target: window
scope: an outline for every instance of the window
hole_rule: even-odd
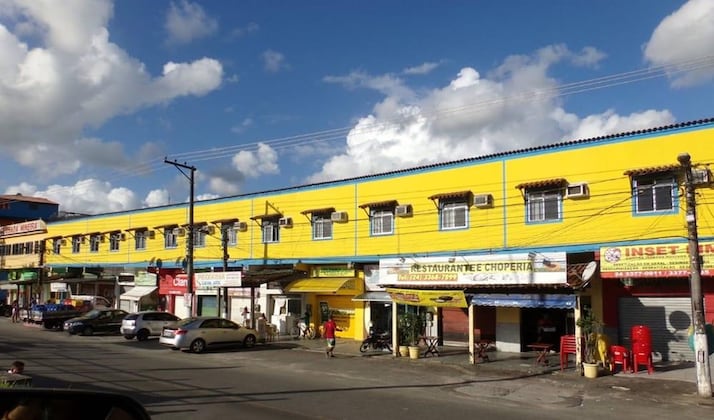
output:
[[[331,213],[315,213],[311,215],[312,229],[312,234],[313,240],[319,240],[332,239],[332,226]]]
[[[148,235],[148,230],[144,229],[145,230],[138,230],[134,232],[135,250],[145,250],[146,248],[147,239]]]
[[[468,218],[469,214],[469,210],[468,201],[461,199],[453,200],[440,201],[439,205],[440,209],[440,228],[444,230],[463,229],[468,227],[469,222]]]
[[[61,252],[62,239],[60,238],[54,238],[52,244],[52,253],[56,255],[60,254]]]
[[[166,227],[168,228],[164,228],[164,233],[165,245],[164,243],[165,248],[175,248],[178,246],[177,235],[177,229],[176,229],[172,227]]]
[[[111,232],[109,235],[109,247],[110,251],[119,251],[120,247],[120,243],[122,235],[120,232]]]
[[[562,219],[561,209],[562,203],[562,189],[559,187],[550,187],[535,189],[526,189],[527,222],[541,222],[558,221]]]
[[[236,246],[238,241],[237,240],[237,231],[235,221],[230,223],[221,223],[222,240],[226,241],[226,246]]]
[[[635,213],[647,213],[668,211],[672,211],[675,207],[675,203],[677,187],[676,179],[672,173],[668,172],[658,173],[632,177],[633,189],[634,209]]]
[[[370,209],[370,223],[371,235],[376,236],[394,234],[394,212],[393,208],[377,208],[375,209]]]
[[[206,227],[204,226],[194,226],[194,230],[193,241],[194,247],[205,247],[206,243]]]
[[[101,241],[101,235],[97,234],[92,234],[90,237],[90,252],[95,253],[99,252],[99,245]]]
[[[278,218],[274,218],[270,219],[262,219],[262,243],[276,243],[280,241]]]
[[[72,239],[72,253],[75,254],[80,253],[81,249],[82,237],[80,236],[73,236]]]

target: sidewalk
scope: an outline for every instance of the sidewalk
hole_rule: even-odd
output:
[[[359,352],[360,341],[338,338],[334,353],[342,357],[373,357],[386,362],[417,363],[427,366],[437,364],[442,367],[446,365],[465,373],[498,377],[505,380],[535,378],[546,380],[555,387],[575,387],[603,394],[614,393],[640,394],[648,398],[666,401],[677,398],[694,399],[699,403],[714,406],[714,399],[701,399],[697,398],[696,369],[693,362],[674,363],[670,362],[655,363],[655,372],[649,375],[643,366],[638,374],[617,372],[614,376],[604,371],[597,379],[586,379],[576,372],[572,355],[567,369],[560,371],[559,354],[554,353],[549,356],[549,367],[535,366],[535,354],[529,352],[523,353],[489,352],[489,361],[473,365],[469,363],[468,347],[440,346],[440,357],[424,357],[414,360],[394,356],[390,353],[382,351]],[[303,351],[324,353],[325,349],[325,340],[295,340],[290,337],[280,337],[280,341],[290,344]]]

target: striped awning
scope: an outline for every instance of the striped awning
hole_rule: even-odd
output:
[[[563,178],[554,178],[552,179],[548,179],[529,182],[521,183],[515,186],[516,189],[521,189],[538,188],[556,186],[563,186],[567,185],[567,180]]]
[[[627,170],[622,174],[629,176],[636,176],[652,174],[656,173],[669,172],[674,170],[681,169],[681,166],[676,164],[672,164],[666,165],[653,166]]]

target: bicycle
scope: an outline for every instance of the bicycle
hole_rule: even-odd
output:
[[[290,334],[293,339],[307,338],[308,339],[315,339],[317,334],[314,328],[309,325],[305,326],[304,322],[297,321],[291,329]]]

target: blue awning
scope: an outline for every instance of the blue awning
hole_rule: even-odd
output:
[[[576,299],[576,295],[554,294],[471,294],[470,305],[486,306],[507,307],[534,308],[549,308],[572,309],[575,307]]]

